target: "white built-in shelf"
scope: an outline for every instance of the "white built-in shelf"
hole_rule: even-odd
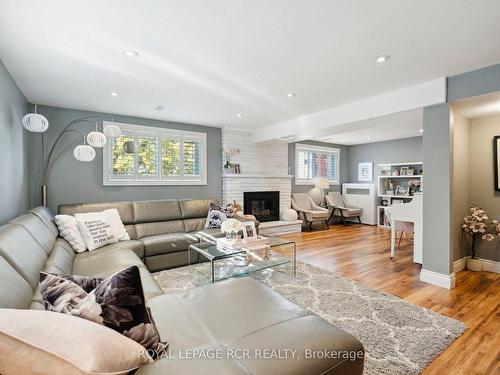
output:
[[[286,179],[284,178],[289,179],[293,178],[293,175],[275,175],[255,174],[222,174],[221,177],[224,178],[263,178]]]

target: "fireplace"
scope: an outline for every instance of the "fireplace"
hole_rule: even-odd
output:
[[[280,204],[279,199],[280,191],[265,191],[263,192],[244,192],[244,213],[254,215],[258,221],[264,222],[273,221],[278,221],[280,216],[279,208]]]

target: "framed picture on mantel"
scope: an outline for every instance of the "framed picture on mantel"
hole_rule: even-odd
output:
[[[500,191],[500,180],[499,182],[500,172],[499,170],[500,166],[500,136],[495,136],[493,141],[494,145],[494,155],[493,153],[494,159],[494,182],[495,186],[494,187],[496,191]]]

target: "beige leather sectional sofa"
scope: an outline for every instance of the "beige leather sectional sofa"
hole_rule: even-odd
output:
[[[287,300],[279,294],[248,277],[225,281],[174,294],[164,294],[152,276],[150,270],[185,264],[187,252],[171,245],[161,246],[161,239],[172,238],[184,248],[188,243],[176,234],[194,232],[203,227],[203,216],[205,201],[163,201],[89,205],[61,206],[61,212],[68,213],[81,212],[116,207],[122,216],[132,240],[109,245],[91,252],[76,254],[68,243],[59,236],[50,211],[43,207],[38,207],[0,227],[0,308],[29,309],[43,309],[38,283],[40,271],[98,277],[105,277],[133,264],[139,266],[145,295],[162,338],[169,343],[170,357],[160,359],[136,371],[136,375],[153,374],[330,374],[362,374],[363,358],[346,359],[340,354],[332,356],[332,353],[359,352],[364,350],[358,340],[319,317]],[[213,353],[221,353],[221,359],[190,359],[186,355],[196,349],[205,349]],[[305,359],[306,350],[318,350],[317,358]],[[270,351],[282,354],[279,358],[264,355]]]

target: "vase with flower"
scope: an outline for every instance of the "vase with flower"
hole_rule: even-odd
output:
[[[497,220],[488,221],[488,217],[486,211],[474,205],[469,208],[469,214],[464,219],[464,221],[461,226],[462,231],[471,237],[472,241],[471,246],[471,251],[472,255],[470,259],[467,259],[466,264],[467,269],[473,271],[481,271],[483,268],[482,263],[476,256],[476,247],[478,240],[485,240],[489,242],[493,241],[494,237],[500,234],[500,225]]]
[[[229,243],[233,243],[237,241],[237,240],[241,238],[240,232],[242,231],[243,227],[242,223],[239,220],[232,218],[224,221],[221,225],[221,230],[224,234],[225,232],[226,239]]]

